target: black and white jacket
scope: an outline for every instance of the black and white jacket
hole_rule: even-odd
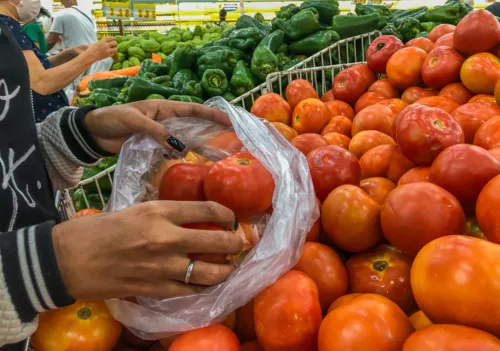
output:
[[[0,346],[16,343],[25,339],[36,330],[39,312],[71,304],[74,300],[68,295],[58,269],[51,237],[52,228],[60,219],[54,203],[54,191],[75,185],[82,176],[82,166],[94,166],[105,153],[97,147],[83,124],[88,109],[65,108],[49,116],[43,123],[35,124],[31,100],[28,69],[23,55],[4,22],[0,19]]]

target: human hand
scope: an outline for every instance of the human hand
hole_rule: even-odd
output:
[[[88,46],[84,53],[91,62],[96,62],[107,58],[112,57],[116,54],[117,49],[116,48],[118,44],[115,40],[115,38],[110,36],[103,39],[95,43]]]
[[[195,261],[190,280],[193,285],[184,283],[190,260],[187,253],[207,253],[236,254],[240,252],[243,246],[241,238],[230,231],[215,231],[182,228],[181,225],[191,223],[211,223],[218,224],[229,230],[235,230],[236,220],[232,211],[214,202],[192,202],[152,201],[136,205],[121,211],[94,215],[77,218],[55,226],[52,235],[55,254],[62,278],[69,294],[77,300],[102,300],[130,296],[146,296],[167,298],[176,296],[193,294],[208,286],[218,284],[226,280],[234,268],[232,264],[217,264]]]
[[[134,133],[144,133],[151,136],[162,145],[170,149],[170,147],[166,140],[169,135],[165,127],[158,122],[173,117],[195,117],[213,121],[225,125],[231,125],[229,118],[226,113],[199,104],[160,100],[147,100],[129,104],[112,106],[98,109],[92,111],[87,114],[84,120],[85,125],[92,135],[98,146],[104,150],[111,153],[118,153],[126,140]]]

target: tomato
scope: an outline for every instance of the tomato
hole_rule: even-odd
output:
[[[403,43],[400,39],[395,36],[389,35],[385,35],[377,38],[370,44],[366,51],[366,55],[367,63],[369,67],[373,72],[378,73],[386,73],[386,69],[387,63],[392,55],[396,52],[404,47]]]
[[[286,93],[286,98],[292,110],[302,101],[309,98],[319,99],[318,95],[311,83],[306,80],[300,79],[296,79],[289,83],[286,88],[285,95]]]
[[[239,339],[243,341],[248,341],[256,339],[256,335],[254,319],[254,299],[249,302],[236,310],[236,315],[235,332]]]
[[[321,101],[326,102],[330,101],[334,101],[335,99],[333,92],[333,89],[330,89],[322,95],[321,100]]]
[[[441,37],[434,43],[433,50],[440,47],[454,47],[453,40],[454,42],[453,33],[449,33],[447,34],[446,34]]]
[[[392,246],[386,245],[379,245],[367,251],[352,256],[346,261],[346,266],[349,282],[349,291],[355,293],[372,293],[381,295],[389,299],[398,305],[405,313],[409,314],[415,311],[417,307],[411,288],[410,281],[410,272],[413,259]]]
[[[371,70],[367,64],[356,64],[350,67],[353,67],[351,68],[358,71],[363,77],[365,82],[366,88],[373,84],[377,79],[377,77],[375,73]]]
[[[38,351],[66,351],[75,350],[98,351],[111,351],[119,339],[122,329],[122,325],[111,316],[104,302],[98,302],[78,301],[72,305],[62,308],[47,311],[40,314],[38,328],[31,338],[34,348]]]
[[[497,57],[489,53],[479,53],[467,58],[462,66],[460,73],[460,77],[462,82],[468,89],[477,94],[482,93],[492,95],[494,92],[495,85],[500,78],[500,58]]]
[[[251,108],[250,112],[256,116],[267,120],[271,122],[279,122],[290,126],[292,115],[292,110],[290,106],[280,95],[273,93],[267,93],[257,98]]]
[[[328,108],[330,112],[330,116],[333,117],[340,115],[344,116],[350,119],[351,121],[354,117],[354,111],[352,107],[348,104],[347,103],[342,101],[337,100],[335,101],[330,101],[325,103]]]
[[[446,112],[438,108],[429,107],[422,105],[416,105],[409,107],[400,113],[394,124],[395,128],[395,138],[403,154],[410,160],[418,165],[430,165],[440,152],[449,146],[460,143],[464,141],[464,133],[458,123]]]
[[[296,106],[293,112],[292,123],[293,128],[300,134],[307,133],[320,133],[323,128],[327,125],[331,117],[330,112],[325,103],[319,100],[310,98],[302,101]]]
[[[340,115],[331,118],[327,126],[325,126],[321,132],[322,135],[333,132],[339,133],[344,135],[348,137],[351,137],[352,122],[350,118]]]
[[[468,56],[482,52],[487,52],[494,48],[498,44],[500,36],[500,26],[498,21],[492,13],[483,9],[481,9],[470,13],[459,22],[454,32],[454,45],[457,50]]]
[[[453,33],[456,27],[454,25],[448,24],[440,24],[432,29],[429,33],[428,35],[428,39],[434,42],[435,42],[441,37],[446,34],[451,33]]]
[[[370,178],[363,179],[360,183],[360,187],[372,198],[381,206],[384,202],[388,195],[396,186],[393,182],[385,178],[379,177],[374,177]]]
[[[361,170],[357,159],[352,153],[338,146],[332,145],[322,146],[310,152],[307,156],[308,163],[316,195],[322,202],[332,190],[341,185],[346,184],[359,184]]]
[[[496,104],[500,104],[500,79],[495,85],[494,92],[495,102],[499,102]],[[500,49],[500,46],[499,47]]]
[[[384,100],[378,103],[378,105],[381,105],[388,106],[393,112],[396,115],[409,105],[401,99],[393,98],[391,99]]]
[[[148,350],[149,351],[161,351],[168,350],[168,348],[170,345],[169,343],[169,345],[165,347],[159,342],[158,343],[154,343]],[[163,338],[162,340],[164,340]],[[130,351],[132,351],[131,349]],[[136,351],[135,349],[134,351]]]
[[[321,218],[318,218],[314,223],[309,232],[307,233],[306,238],[306,243],[307,241],[314,242],[318,242],[319,240],[320,235],[321,231]],[[317,201],[318,205],[320,212],[321,210],[321,203],[318,198]]]
[[[422,79],[426,85],[432,88],[438,89],[455,82],[459,81],[460,77],[460,70],[465,58],[452,47],[442,46],[431,51],[427,56],[422,67]]]
[[[278,351],[282,350],[293,351],[317,351],[317,337],[322,317],[321,307],[319,301],[318,289],[315,283],[307,274],[292,269],[284,275],[257,295],[255,299],[254,313],[257,336],[259,342],[266,351]]]
[[[387,64],[387,73],[390,83],[397,88],[403,89],[420,84],[422,80],[421,75],[421,68],[428,53],[419,48],[411,47],[407,47],[398,51],[392,55]]]
[[[84,209],[79,211],[75,214],[72,217],[72,219],[89,215],[97,214],[102,213],[102,211],[98,209],[90,208],[88,209]]]
[[[375,92],[366,92],[358,99],[355,105],[355,113],[358,113],[367,107],[371,106],[381,101],[386,99],[387,98],[383,95],[379,93]]]
[[[382,238],[380,227],[380,205],[359,187],[346,184],[335,188],[327,197],[323,204],[321,214],[323,228],[333,242],[342,249],[352,252],[358,252],[363,251],[375,245]]]
[[[159,199],[162,200],[185,201],[205,201],[204,188],[204,178],[208,173],[211,167],[206,165],[183,163],[172,165],[166,172],[165,172],[160,183],[159,190]]]
[[[500,147],[500,116],[495,116],[485,121],[479,128],[475,134],[473,142],[476,145],[488,150],[498,147]]]
[[[491,241],[495,243],[500,243],[500,218],[498,215],[498,210],[500,203],[500,176],[497,176],[489,181],[485,187],[482,190],[477,200],[476,213],[477,220],[486,237]]]
[[[279,122],[272,122],[271,124],[289,141],[298,136],[298,132],[294,129],[289,126]]]
[[[122,333],[121,335],[122,339],[126,346],[128,346],[140,348],[144,349],[150,346],[155,342],[150,340],[145,340],[139,337],[132,333],[129,329],[125,328],[122,328]]]
[[[500,161],[500,147],[495,147],[495,148],[488,150],[496,159]]]
[[[173,342],[168,350],[171,351],[190,351],[194,350],[215,351],[241,351],[241,346],[239,341],[235,334],[228,328],[219,324],[189,331],[178,335]]]
[[[480,228],[476,218],[474,217],[468,217],[466,221],[465,227],[462,233],[464,235],[475,237],[484,240],[488,240],[486,236],[484,234],[481,228]]]
[[[350,138],[342,134],[334,132],[324,134],[323,137],[325,139],[329,145],[336,145],[341,147],[347,150],[349,149],[349,145],[351,140]]]
[[[500,324],[497,316],[500,309],[500,301],[498,297],[500,293],[500,263],[498,259],[500,252],[500,246],[484,240],[460,235],[451,235],[434,240],[425,246],[417,255],[412,266],[411,281],[415,298],[421,309],[432,322],[438,324],[460,324],[484,330],[498,336],[500,335]]]
[[[428,326],[432,325],[432,323],[425,315],[421,310],[420,310],[410,315],[409,319],[413,326],[416,330],[419,330]]]
[[[388,135],[384,133],[374,130],[364,130],[356,134],[351,140],[349,146],[349,150],[359,159],[368,151],[372,149],[377,146],[386,144],[391,145],[395,145],[394,140]]]
[[[430,52],[432,51],[434,44],[434,42],[427,38],[419,37],[420,38],[416,38],[412,39],[405,44],[405,47],[416,47],[421,49],[429,53]]]
[[[250,217],[264,211],[272,205],[272,198],[275,186],[272,176],[259,161],[248,152],[241,152],[234,155],[216,162],[205,177],[204,186],[205,193],[207,200],[217,202],[225,206],[234,211],[236,217],[240,220]]]
[[[465,143],[473,143],[474,138],[476,133],[483,123],[484,123],[494,116],[500,115],[500,107],[492,105],[488,105],[483,103],[468,103],[461,106],[451,113],[451,115],[460,125],[465,135]]]
[[[496,102],[495,97],[491,95],[483,94],[479,94],[474,96],[468,101],[468,103],[472,103],[479,102],[490,104],[495,104]]]
[[[415,102],[415,104],[419,104],[431,107],[434,107],[439,108],[443,110],[448,113],[452,113],[453,111],[459,107],[459,105],[454,101],[448,98],[440,96],[432,96],[428,97],[425,97],[420,99]]]
[[[301,151],[306,157],[309,152],[319,147],[328,145],[328,142],[320,135],[312,133],[305,133],[307,134],[302,134],[298,136],[291,140],[291,144]]]
[[[235,132],[226,132],[217,136],[206,142],[206,146],[219,150],[223,151],[230,155],[232,155],[238,152],[243,148],[243,144],[241,142],[238,138]]]
[[[319,300],[322,308],[325,312],[333,301],[347,293],[348,286],[347,277],[347,272],[341,259],[333,249],[325,245],[311,242],[306,242],[301,257],[293,269],[301,271],[307,274],[316,284],[319,294]]]
[[[233,311],[227,316],[221,324],[224,326],[225,326],[231,330],[234,331],[236,322],[236,311]]]
[[[429,89],[427,89],[417,86],[413,86],[404,90],[403,95],[402,93],[401,99],[408,104],[412,104],[417,101],[425,97],[429,97],[436,96],[437,92],[433,90]]]
[[[397,184],[397,186],[401,186],[405,184],[407,184],[419,182],[429,182],[430,167],[416,167],[407,171],[399,180]]]
[[[424,245],[438,237],[461,232],[465,223],[465,215],[457,199],[450,193],[436,185],[431,183],[422,182],[403,185],[396,188],[389,194],[381,210],[381,224],[384,235],[389,242],[404,253],[415,256]],[[422,211],[423,206],[425,206],[425,211]]]
[[[395,117],[395,115],[389,107],[377,104],[365,108],[356,115],[352,123],[352,134],[353,136],[364,130],[376,130],[386,134],[392,137],[392,127]]]
[[[380,94],[386,97],[386,99],[394,98],[398,98],[399,97],[399,93],[397,89],[393,86],[392,86],[387,78],[383,78],[376,81],[368,88],[368,92],[375,92]]]
[[[361,178],[364,179],[372,177],[384,177],[395,183],[397,183],[402,176],[415,165],[402,154],[400,148],[395,145],[387,144],[389,145],[380,145],[373,148],[366,152],[360,159],[361,174]]]
[[[347,304],[351,302],[355,299],[363,295],[365,295],[361,293],[351,293],[343,296],[335,300],[330,306],[327,313],[329,313],[335,309],[343,305]]]
[[[457,104],[462,105],[466,103],[473,97],[473,93],[469,90],[461,83],[452,83],[442,88],[438,95],[444,97],[448,98],[456,102]]]
[[[333,84],[333,89],[335,98],[342,101],[349,103],[356,101],[367,89],[367,85],[365,80],[362,74],[357,70],[349,68],[338,73],[335,77]]]
[[[335,309],[327,315],[321,324],[318,339],[318,351],[361,350],[371,350],[400,351],[406,339],[415,330],[402,310],[394,303],[385,297],[374,294],[365,294]]]
[[[248,342],[244,344],[242,344],[242,350],[240,351],[264,351],[264,350],[257,341],[252,341],[254,342]]]

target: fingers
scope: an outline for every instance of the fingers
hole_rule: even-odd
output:
[[[132,114],[128,118],[127,129],[129,129],[131,133],[143,133],[148,135],[152,137],[160,144],[165,147],[170,148],[166,140],[168,136],[167,130],[163,125],[143,114],[138,110],[134,109]]]
[[[200,292],[207,287],[203,286],[189,284],[185,284],[184,281],[170,280],[167,279],[163,280],[158,280],[150,284],[141,284],[137,289],[131,293],[137,296],[157,297],[165,299],[166,298],[171,298],[175,297],[192,295]]]
[[[194,265],[189,280],[189,284],[194,284],[208,286],[216,285],[225,281],[233,271],[236,268],[230,264],[216,264],[199,261],[193,261]],[[177,280],[184,283],[187,275],[188,267],[192,260],[187,257],[180,257],[172,261],[169,266],[168,278]]]
[[[233,212],[229,209],[217,203],[209,201],[197,202],[194,201],[182,202],[169,201],[164,204],[169,207],[166,213],[168,218],[173,224],[178,225],[197,223],[211,223],[218,224],[229,230],[234,230],[236,219]]]
[[[234,255],[240,252],[243,248],[243,242],[241,238],[232,231],[204,230],[197,229],[183,229],[180,231],[181,239],[171,244],[171,249],[178,252],[189,253],[217,253]]]
[[[169,101],[159,102],[158,114],[157,116],[159,120],[161,120],[172,117],[194,117],[212,121],[224,125],[230,126],[231,124],[230,120],[227,114],[223,112],[200,104]]]

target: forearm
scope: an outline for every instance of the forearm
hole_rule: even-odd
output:
[[[59,53],[48,57],[49,60],[54,67],[56,67],[66,63],[75,58],[78,55],[75,55],[74,50],[70,49],[66,49]]]

